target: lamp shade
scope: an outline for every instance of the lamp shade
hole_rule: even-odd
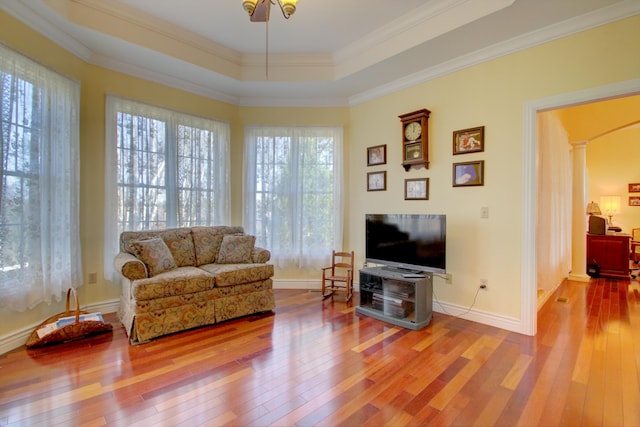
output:
[[[620,213],[621,203],[621,196],[602,196],[600,199],[600,204],[602,211],[605,215],[609,215],[609,216]]]
[[[586,211],[587,215],[601,215],[602,213],[599,206],[596,202],[592,201],[587,205],[587,209]]]

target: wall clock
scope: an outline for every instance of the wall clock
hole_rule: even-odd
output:
[[[424,165],[427,169],[429,164],[428,153],[428,119],[431,111],[425,109],[421,109],[416,111],[398,116],[400,118],[402,126],[402,164],[407,172],[413,166],[417,166]]]

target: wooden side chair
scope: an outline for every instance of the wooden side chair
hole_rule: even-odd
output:
[[[354,259],[354,251],[349,252],[343,251],[337,252],[332,250],[331,266],[322,268],[322,293],[323,299],[334,296],[337,293],[344,293],[346,296],[347,303],[352,299],[353,291]]]
[[[630,258],[629,272],[632,279],[636,279],[640,274],[640,264],[639,266],[640,258],[640,227],[632,229],[630,244]]]
[[[631,254],[630,259],[637,265],[640,261],[640,228],[633,228],[632,231],[630,245]]]

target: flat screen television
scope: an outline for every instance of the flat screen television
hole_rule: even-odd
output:
[[[446,216],[437,214],[366,214],[366,252],[365,257],[367,262],[379,264],[403,271],[446,273]]]

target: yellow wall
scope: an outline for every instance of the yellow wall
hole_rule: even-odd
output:
[[[355,250],[361,264],[364,253],[364,214],[372,212],[433,212],[446,214],[448,222],[448,269],[453,275],[453,285],[447,285],[437,278],[434,288],[439,299],[465,307],[470,304],[481,277],[489,281],[489,290],[478,298],[476,308],[498,315],[518,318],[520,314],[521,196],[522,111],[524,103],[530,100],[636,78],[640,75],[640,56],[628,54],[627,46],[640,38],[640,17],[631,18],[494,60],[381,98],[348,108],[301,109],[297,108],[248,108],[235,106],[86,64],[0,11],[0,40],[51,68],[82,81],[81,132],[81,234],[85,275],[95,271],[102,277],[104,109],[105,94],[116,94],[186,112],[228,121],[231,125],[232,223],[241,224],[242,204],[241,198],[243,129],[244,124],[328,124],[345,126],[347,209],[345,216],[345,246]],[[405,171],[400,165],[400,125],[397,115],[427,107],[432,113],[429,123],[431,165],[429,169]],[[30,326],[63,309],[61,303],[49,306],[41,305],[25,313],[0,311],[0,337]],[[485,125],[486,135],[486,152],[453,156],[451,152],[452,130]],[[454,189],[451,185],[452,162],[486,160],[485,186]],[[118,299],[119,286],[99,280],[98,284],[81,286],[79,293],[83,305]],[[404,178],[428,177],[430,181],[430,201],[403,201]],[[387,192],[366,192],[365,174],[374,170],[388,170],[388,188]],[[366,146],[388,144],[386,166],[366,167]],[[489,219],[480,219],[481,206],[489,207]]]
[[[628,183],[640,183],[640,95],[635,95],[561,109],[558,113],[571,141],[587,141],[586,158],[588,181],[588,199],[599,202],[601,196],[610,195],[620,195],[622,200],[621,212],[613,217],[614,224],[620,226],[625,233],[630,233],[632,228],[640,228],[640,207],[629,206],[629,196],[640,196],[640,193],[628,193]],[[634,123],[635,127],[627,128]]]
[[[424,212],[447,214],[447,270],[453,274],[453,285],[446,285],[442,279],[435,278],[434,291],[439,299],[465,307],[471,304],[481,279],[488,279],[489,290],[480,294],[474,308],[498,315],[519,318],[521,303],[521,241],[523,105],[529,101],[637,78],[640,74],[640,55],[630,55],[626,47],[640,36],[640,17],[635,17],[568,37],[469,68],[351,108],[351,155],[355,159],[350,170],[352,212],[348,244],[362,257],[364,250],[364,214],[371,212]],[[400,127],[397,115],[427,107],[432,112],[430,120],[430,169],[405,171],[401,166]],[[485,126],[486,149],[483,153],[452,155],[452,131],[481,125]],[[452,188],[452,162],[485,160],[485,185],[481,187]],[[427,176],[430,180],[430,196],[427,202],[403,201],[403,179]],[[388,165],[367,168],[364,154],[366,146],[388,143]],[[389,191],[385,192],[365,192],[365,174],[373,170],[387,170]],[[489,206],[489,219],[480,219],[480,208]]]
[[[586,152],[589,181],[589,200],[593,200],[599,203],[600,197],[607,195],[616,195],[621,196],[621,213],[613,216],[614,225],[620,226],[625,233],[631,233],[632,228],[640,228],[640,206],[629,206],[629,196],[640,196],[640,193],[628,193],[628,183],[640,183],[640,127],[606,135],[593,141],[588,144]],[[640,116],[640,110],[636,110]]]

